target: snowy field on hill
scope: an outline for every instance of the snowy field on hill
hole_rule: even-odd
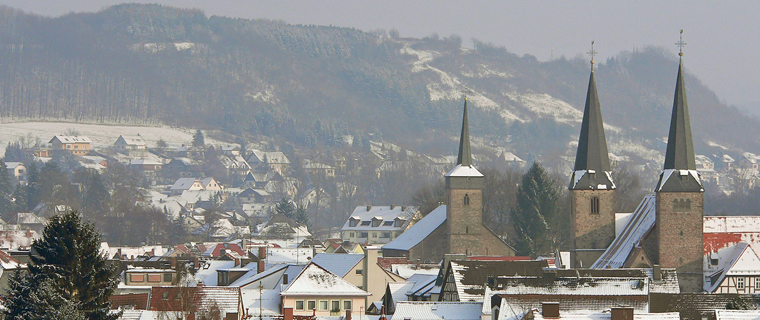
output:
[[[31,134],[32,139],[38,136],[43,143],[48,143],[53,136],[65,134],[75,130],[79,135],[86,136],[92,140],[92,144],[94,148],[112,145],[120,135],[135,135],[140,134],[147,143],[149,148],[155,147],[157,141],[162,138],[170,145],[190,144],[195,130],[187,128],[148,126],[111,125],[107,124],[82,124],[66,122],[12,122],[0,124],[0,149],[4,155],[7,143],[16,141]],[[206,135],[205,142],[209,144],[228,144],[211,138]]]

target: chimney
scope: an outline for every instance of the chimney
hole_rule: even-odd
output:
[[[385,306],[382,306],[381,309],[381,315],[378,320],[387,320],[387,318],[385,312]]]
[[[345,320],[352,320],[351,310],[346,310],[346,313]]]
[[[194,268],[197,269],[200,267],[199,262],[199,261],[198,257],[195,257],[193,263]]]
[[[265,268],[266,248],[267,247],[260,247],[259,246],[258,251],[257,274],[263,272]]]
[[[176,259],[177,258],[173,257],[171,259],[171,267],[172,269],[176,269]]]
[[[659,264],[655,264],[653,267],[653,280],[656,281],[662,281],[662,274],[661,267]]]
[[[226,255],[226,249],[222,248],[221,250],[220,248],[220,255],[218,256],[222,257]]]
[[[266,258],[267,253],[266,249],[268,249],[264,246],[262,246],[258,248],[258,256],[260,260],[265,260]]]
[[[416,262],[416,269],[419,270],[421,265],[421,263],[420,259],[417,259]]]
[[[395,205],[390,205],[390,210],[393,210],[395,207]]]
[[[611,310],[611,320],[633,320],[634,318],[634,311],[632,307],[613,307]]]
[[[284,319],[282,320],[293,320],[294,316],[293,315],[293,308],[283,308],[283,313]]]
[[[366,211],[370,211],[371,209],[371,205],[367,205],[366,207]]]
[[[559,302],[543,302],[541,303],[542,307],[542,316],[545,318],[559,318],[560,315]]]

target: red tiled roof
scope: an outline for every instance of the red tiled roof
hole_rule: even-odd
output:
[[[131,306],[137,310],[147,310],[149,296],[148,292],[143,294],[132,294],[112,295],[108,298],[111,303],[111,309],[117,309],[123,307]]]
[[[216,303],[225,313],[230,312],[238,312],[238,307],[241,303],[240,287],[218,287],[202,286],[200,287],[153,287],[151,291],[150,300],[150,310],[157,311],[196,311]]]

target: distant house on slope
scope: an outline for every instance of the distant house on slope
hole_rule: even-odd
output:
[[[143,158],[147,157],[147,149],[145,140],[139,135],[120,135],[116,142],[114,144],[115,149],[119,152],[128,155],[132,157],[136,157]]]
[[[292,308],[297,315],[336,316],[347,310],[366,310],[365,300],[370,294],[347,281],[314,263],[310,263],[280,294],[283,308]]]
[[[74,155],[81,156],[88,154],[91,149],[91,141],[88,137],[84,136],[68,136],[56,135],[48,142],[51,144],[54,151],[66,151]]]

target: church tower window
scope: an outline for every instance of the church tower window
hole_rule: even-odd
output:
[[[597,197],[592,197],[590,200],[590,210],[592,214],[599,214],[599,198]]]
[[[463,201],[464,206],[465,205],[469,205],[470,203],[470,199],[468,194],[465,194]]]

